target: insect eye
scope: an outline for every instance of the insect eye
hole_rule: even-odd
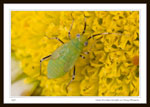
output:
[[[77,34],[76,37],[79,38],[80,36],[80,34]]]
[[[88,44],[87,40],[84,44],[86,47]]]

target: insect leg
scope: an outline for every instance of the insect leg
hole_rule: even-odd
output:
[[[86,18],[84,13],[84,29],[82,33],[82,36],[85,32],[86,28]]]
[[[88,50],[87,52],[85,52],[82,54],[88,55],[89,54]],[[85,59],[85,56],[81,55],[79,56],[83,59]]]
[[[40,60],[40,76],[41,74],[41,70],[42,66],[41,66],[43,61],[49,58],[51,55],[49,55],[45,57]]]
[[[67,87],[69,86],[71,82],[75,79],[75,67],[74,65],[74,69],[73,73],[72,78],[68,84]]]
[[[72,28],[74,21],[74,19],[71,13],[72,21],[72,23],[68,32],[68,36],[71,41],[71,36],[70,32]]]
[[[56,37],[51,38],[49,39],[56,39],[57,40],[63,44],[64,44],[64,42],[58,38]]]
[[[63,44],[65,43],[60,39],[56,37],[49,38],[49,37],[45,35],[48,39],[55,39],[62,43]]]
[[[86,58],[82,55],[79,56],[82,57],[84,59]]]
[[[89,54],[89,51],[85,52],[83,53],[87,55]]]

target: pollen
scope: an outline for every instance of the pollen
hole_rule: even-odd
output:
[[[138,66],[139,64],[139,56],[134,56],[132,60],[133,64]]]

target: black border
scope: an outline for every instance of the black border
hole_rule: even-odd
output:
[[[150,19],[150,1],[148,0],[113,0],[113,3],[112,0],[94,0],[86,2],[84,0],[84,2],[80,0],[76,0],[72,1],[73,0],[68,1],[64,0],[63,3],[62,1],[50,0],[43,0],[39,1],[35,0],[1,0],[0,3],[0,10],[1,22],[0,20],[1,27],[0,25],[1,29],[1,40],[0,44],[1,48],[3,51],[2,53],[1,51],[1,58],[2,60],[1,65],[0,63],[2,69],[0,73],[1,73],[0,82],[1,80],[1,86],[0,90],[1,88],[0,95],[1,95],[0,100],[2,106],[5,106],[12,105],[16,107],[17,106],[21,106],[19,105],[21,104],[4,104],[3,87],[4,83],[3,85],[3,80],[4,64],[4,53],[3,55],[4,49],[4,45],[3,47],[4,42],[3,42],[4,40],[3,35],[4,37],[3,32],[4,31],[3,24],[3,20],[4,14],[3,12],[4,8],[3,4],[6,3],[11,3],[9,4],[18,3],[41,3],[39,4],[44,3],[61,3],[61,4],[66,3],[90,3],[88,4],[97,3],[112,3],[110,4],[117,3],[138,3],[136,4],[142,3],[147,4],[147,44],[148,46],[148,35],[150,35],[150,21],[148,19]],[[148,77],[150,74],[147,66],[147,103],[148,104],[142,104],[143,105],[149,105],[150,103],[150,92],[148,90],[150,90],[150,85],[149,87],[150,81],[149,83],[150,79]],[[34,107],[35,106],[39,106],[42,104],[34,104]],[[86,106],[90,106],[92,104],[83,104]],[[130,104],[124,104],[126,105],[121,104],[121,106],[126,106]],[[148,48],[147,51],[147,61],[149,57],[148,56]],[[115,106],[120,106],[120,104],[115,104],[117,105],[112,104]],[[75,106],[73,105],[67,104],[67,106]],[[137,104],[134,106],[140,106],[141,104]],[[44,104],[44,106],[50,106],[50,105]],[[96,104],[93,105],[101,106],[97,104]],[[21,105],[22,106],[28,106],[26,105]],[[148,67],[148,63],[146,63],[147,65]],[[107,104],[108,106],[111,104]],[[33,105],[30,104],[32,107]],[[52,105],[54,104],[50,104]],[[104,104],[100,104],[102,105]],[[106,104],[105,105],[106,107]]]

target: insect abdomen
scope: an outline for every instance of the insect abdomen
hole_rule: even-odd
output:
[[[75,43],[79,42],[75,40],[77,39],[74,39],[58,48],[52,55],[52,57],[49,62],[48,65],[47,72],[48,70],[48,78],[57,78],[63,76],[67,72],[74,66],[75,62],[79,56],[82,50],[81,46],[79,49],[80,43],[77,45],[75,45]]]

